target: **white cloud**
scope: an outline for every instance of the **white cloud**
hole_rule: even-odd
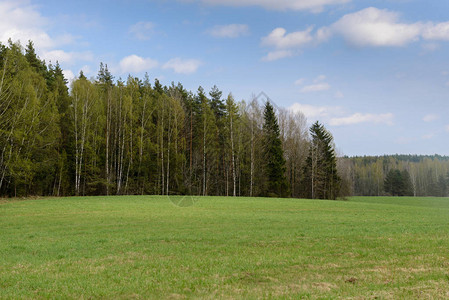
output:
[[[248,35],[249,33],[249,29],[248,25],[244,24],[230,24],[228,25],[218,25],[209,30],[208,32],[211,36],[219,38],[236,38],[242,36]]]
[[[332,87],[327,83],[315,83],[317,84],[308,85],[303,87],[301,90],[302,93],[316,92],[328,90]]]
[[[350,44],[356,46],[372,46],[377,47],[386,46],[390,46],[394,47],[403,46],[421,39],[433,41],[449,41],[449,22],[438,23],[426,22],[406,23],[400,22],[400,16],[398,13],[384,9],[379,9],[374,7],[370,7],[359,11],[346,15],[330,26],[330,31],[334,34],[340,35]],[[423,46],[425,50],[435,51],[439,46],[434,43],[428,43]]]
[[[140,40],[149,40],[154,33],[154,24],[151,22],[139,22],[135,24],[131,26],[130,25],[129,31],[134,37]]]
[[[84,52],[68,52],[61,50],[50,50],[52,51],[47,51],[43,53],[41,58],[46,60],[48,62],[52,62],[53,64],[57,62],[61,64],[72,65],[76,62],[79,61],[92,61],[93,59],[93,55],[90,51]]]
[[[439,119],[439,116],[435,114],[428,114],[424,116],[422,120],[425,122],[431,122]]]
[[[322,27],[317,30],[315,36],[315,42],[317,43],[321,43],[327,41],[332,35],[332,30],[328,27]]]
[[[330,125],[335,126],[348,125],[352,125],[362,123],[375,123],[382,124],[393,125],[394,116],[392,113],[380,114],[372,114],[354,113],[353,115],[346,117],[332,118],[329,122]]]
[[[276,50],[268,53],[268,54],[261,59],[264,61],[273,61],[284,58],[293,56],[294,55],[293,51],[287,50]]]
[[[262,38],[262,45],[267,46],[271,46],[278,49],[283,49],[296,48],[301,47],[312,42],[314,37],[310,34],[313,28],[311,27],[303,31],[294,32],[287,34],[285,29],[280,27],[275,29],[267,36]]]
[[[293,105],[289,107],[290,110],[296,113],[297,112],[301,112],[310,120],[320,119],[324,119],[328,118],[333,115],[338,115],[342,114],[343,111],[341,107],[331,106],[317,106],[306,104],[294,103]]]
[[[324,41],[321,37],[317,37],[320,30],[315,34],[312,34],[313,28],[312,26],[306,29],[306,30],[287,33],[286,29],[280,27],[273,30],[268,36],[262,37],[261,42],[262,46],[271,47],[275,49],[274,51],[270,51],[262,60],[267,61],[272,61],[287,57],[290,57],[299,54],[301,49],[307,46],[313,45]]]
[[[334,5],[347,3],[352,0],[275,0],[277,1],[271,0],[198,0],[203,3],[213,5],[240,6],[260,6],[266,9],[271,10],[279,10],[283,11],[288,10],[306,10],[314,12],[321,12],[325,6],[330,5]]]
[[[326,41],[333,36],[340,36],[350,45],[358,47],[400,47],[421,40],[427,42],[421,46],[425,52],[431,52],[437,50],[440,46],[433,41],[449,41],[449,21],[441,23],[425,22],[419,22],[411,23],[401,22],[400,15],[396,12],[385,9],[380,9],[373,7],[369,7],[359,11],[345,15],[331,25],[322,27],[314,31],[312,25],[305,30],[287,33],[286,29],[280,27],[275,29],[268,35],[262,38],[262,45],[276,49],[276,52],[269,52],[262,60],[274,60],[285,57],[296,55],[300,53],[300,49],[310,45],[317,45]],[[281,50],[285,52],[277,52]]]
[[[364,123],[384,124],[389,125],[393,125],[394,115],[391,113],[380,114],[360,113],[355,113],[347,116],[346,110],[339,106],[317,106],[306,104],[295,103],[288,108],[294,112],[302,112],[306,116],[308,120],[320,120],[327,123],[332,126],[353,125]]]
[[[47,19],[43,17],[29,1],[23,0],[8,1],[0,1],[0,42],[6,43],[10,37],[14,42],[20,40],[23,46],[29,39],[33,41],[37,49],[47,49],[66,44],[74,42],[74,37],[68,34],[51,38],[44,29],[49,23]]]
[[[422,36],[424,39],[431,40],[436,40],[449,41],[449,22],[445,22],[441,23],[436,23],[438,24],[430,23],[426,24],[423,29]]]
[[[199,67],[201,64],[200,60],[190,59],[185,60],[180,58],[173,58],[163,65],[163,69],[172,69],[175,73],[184,74],[190,74],[196,72]]]
[[[158,66],[158,62],[157,61],[150,58],[143,58],[139,56],[135,55],[131,55],[122,59],[119,64],[121,73],[137,73],[148,70],[154,68]]]
[[[332,87],[326,82],[322,82],[328,78],[324,75],[319,75],[313,80],[313,84],[307,85],[302,87],[300,91],[303,93],[316,92],[328,90]],[[304,84],[305,80],[306,79],[302,78],[295,81],[295,85],[299,86]]]
[[[399,17],[397,13],[386,10],[381,10],[373,7],[369,7],[360,11],[343,16],[342,18],[331,26],[332,32],[340,35],[349,43],[356,46],[403,46],[418,39],[422,29],[422,24],[418,23],[412,24],[398,23]]]
[[[293,83],[298,86],[303,84],[305,80],[304,78],[301,78],[297,80]]]

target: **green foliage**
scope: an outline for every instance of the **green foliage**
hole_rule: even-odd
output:
[[[47,77],[47,67],[45,63],[45,62],[40,60],[35,51],[33,42],[29,41],[25,50],[26,51],[25,56],[25,57],[29,64],[32,69],[37,73],[45,78]]]
[[[298,197],[301,193],[301,175],[308,145],[306,124],[304,116],[281,110],[276,114],[269,104],[264,112],[255,99],[250,103],[235,101],[230,93],[226,99],[215,85],[208,94],[200,87],[195,94],[185,90],[181,83],[164,86],[156,79],[152,85],[147,74],[142,80],[129,76],[126,81],[115,80],[106,64],[100,63],[98,74],[95,80],[88,79],[82,72],[69,85],[58,62],[48,65],[37,56],[31,41],[26,48],[11,42],[6,46],[0,44],[0,196],[56,195],[184,194],[250,196],[262,195]]]
[[[288,182],[285,175],[286,171],[286,163],[281,142],[279,126],[273,107],[268,100],[265,106],[263,131],[264,139],[264,147],[265,169],[267,181],[266,186],[265,195],[277,197],[286,197],[289,193],[289,189]]]
[[[55,172],[57,164],[57,152],[54,146],[54,141],[60,139],[60,132],[57,125],[59,118],[55,98],[48,92],[46,78],[46,67],[41,69],[42,63],[36,56],[31,42],[28,46],[26,54],[24,54],[21,45],[10,42],[9,47],[2,49],[2,57],[3,63],[1,67],[0,106],[0,194],[11,196],[25,196],[31,194],[52,194],[55,181]]]
[[[335,199],[339,197],[341,180],[337,172],[337,164],[335,151],[333,142],[333,138],[330,132],[321,124],[318,121],[310,127],[310,132],[312,140],[310,145],[309,152],[304,169],[304,175],[303,180],[305,197],[315,199]]]
[[[410,190],[407,187],[408,193],[417,196],[449,196],[447,188],[449,181],[449,161],[447,157],[437,155],[431,156],[401,155],[395,155],[391,156],[341,158],[342,162],[350,169],[348,177],[352,179],[352,188],[355,195],[360,195],[375,196],[382,195],[384,190],[384,181],[390,170],[397,170],[408,173]]]
[[[10,41],[7,45],[0,44],[0,196],[55,195],[170,194],[258,196],[265,195],[332,199],[349,194],[374,196],[385,194],[384,182],[390,169],[398,169],[407,179],[402,194],[420,196],[447,196],[449,183],[449,157],[435,155],[429,156],[401,155],[374,157],[339,158],[337,163],[331,134],[318,122],[311,127],[309,140],[305,116],[280,109],[276,113],[272,107],[265,111],[254,98],[250,103],[235,101],[230,93],[226,99],[215,85],[207,94],[201,86],[196,93],[186,91],[180,83],[164,86],[156,79],[151,85],[148,74],[142,79],[129,76],[126,81],[115,80],[106,64],[101,63],[96,80],[88,80],[82,72],[71,84],[70,92],[58,61],[48,65],[38,57],[31,41],[25,48]]]
[[[400,171],[396,169],[391,171],[387,175],[384,182],[384,189],[386,193],[395,196],[409,196],[413,195],[412,187],[411,182],[410,176],[407,170]]]

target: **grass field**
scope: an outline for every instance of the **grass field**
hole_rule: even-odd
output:
[[[347,201],[329,201],[286,199],[202,197],[191,207],[176,207],[165,196],[117,196],[113,197],[81,197],[40,199],[21,201],[0,201],[0,298],[225,298],[378,298],[382,299],[415,298],[449,298],[449,198],[351,198]]]

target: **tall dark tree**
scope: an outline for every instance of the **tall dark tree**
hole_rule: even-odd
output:
[[[280,137],[280,132],[277,118],[273,106],[267,101],[264,112],[264,123],[263,128],[264,142],[265,168],[266,182],[265,195],[269,196],[286,197],[289,193],[289,185],[285,174],[286,172],[286,162],[284,156],[282,145]]]
[[[337,172],[336,156],[334,147],[333,138],[330,132],[321,124],[318,121],[313,124],[309,130],[312,138],[309,150],[309,154],[306,160],[303,176],[304,196],[308,198],[317,199],[335,199],[339,196],[341,180]]]
[[[228,176],[226,168],[226,139],[227,133],[225,132],[227,119],[225,117],[227,113],[226,106],[222,97],[222,92],[215,85],[209,93],[210,99],[210,107],[214,114],[217,126],[218,158],[216,162],[217,164],[217,172],[222,175],[217,177],[217,186],[218,194],[223,195],[227,195],[227,180]]]
[[[393,196],[400,196],[403,187],[402,186],[402,179],[401,174],[399,170],[390,170],[385,179],[384,184],[384,188],[385,192]]]
[[[435,196],[444,197],[448,196],[447,195],[448,186],[448,182],[446,178],[442,175],[441,174],[438,178],[437,185],[437,192]]]
[[[71,180],[69,176],[74,167],[68,162],[72,161],[74,156],[72,143],[74,139],[72,135],[73,129],[73,124],[70,115],[69,107],[71,103],[71,99],[68,92],[67,81],[64,77],[62,70],[58,62],[55,66],[50,65],[48,69],[48,79],[47,83],[49,88],[49,97],[53,97],[58,111],[59,116],[58,120],[59,130],[61,134],[58,143],[58,166],[55,184],[53,194],[58,196],[61,195],[67,195],[71,193],[70,189],[70,184]]]
[[[384,188],[385,192],[393,196],[413,196],[412,187],[410,176],[407,170],[401,171],[397,169],[391,169],[388,173],[385,179],[384,184]]]
[[[45,62],[41,60],[40,59],[37,55],[32,41],[29,41],[25,50],[25,57],[31,67],[39,74],[45,77],[47,77],[47,68]]]
[[[113,171],[115,164],[113,159],[117,149],[113,147],[113,143],[119,143],[116,134],[115,136],[116,131],[114,127],[118,122],[115,118],[116,114],[114,116],[114,97],[113,92],[114,88],[113,75],[109,72],[107,64],[100,63],[100,68],[97,77],[97,81],[96,83],[99,88],[101,101],[102,101],[105,118],[104,138],[105,138],[104,156],[105,162],[104,164],[105,190],[108,196],[114,186],[113,181]],[[80,77],[79,81],[83,81],[86,78],[82,72],[80,72]]]
[[[403,196],[413,196],[413,190],[411,178],[409,173],[405,168],[401,173],[403,189],[402,192]]]
[[[222,98],[222,91],[221,91],[216,87],[218,86],[214,86],[209,93],[210,97],[210,106],[215,115],[216,119],[218,120],[222,118],[225,115],[226,111],[226,106]]]

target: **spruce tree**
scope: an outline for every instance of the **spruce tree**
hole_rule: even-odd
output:
[[[25,50],[25,57],[29,64],[34,70],[36,72],[40,75],[42,75],[45,79],[47,76],[47,69],[46,65],[44,61],[40,60],[36,53],[33,42],[29,41]]]
[[[405,169],[401,172],[402,182],[403,187],[402,194],[404,196],[413,196],[413,188],[411,178],[409,172]]]
[[[318,121],[313,124],[309,130],[312,138],[309,150],[309,154],[307,158],[303,173],[303,182],[304,196],[308,198],[317,199],[335,199],[339,196],[340,190],[340,184],[341,180],[337,173],[336,156],[331,133],[321,124]]]
[[[282,197],[286,197],[289,192],[289,187],[287,179],[285,175],[286,169],[286,163],[283,152],[278,122],[272,105],[267,101],[265,106],[263,131],[264,139],[265,169],[266,181],[265,196]]]
[[[384,184],[384,188],[385,192],[393,196],[403,196],[404,192],[404,181],[402,175],[400,171],[396,169],[391,169],[393,170],[390,170],[385,179]]]

